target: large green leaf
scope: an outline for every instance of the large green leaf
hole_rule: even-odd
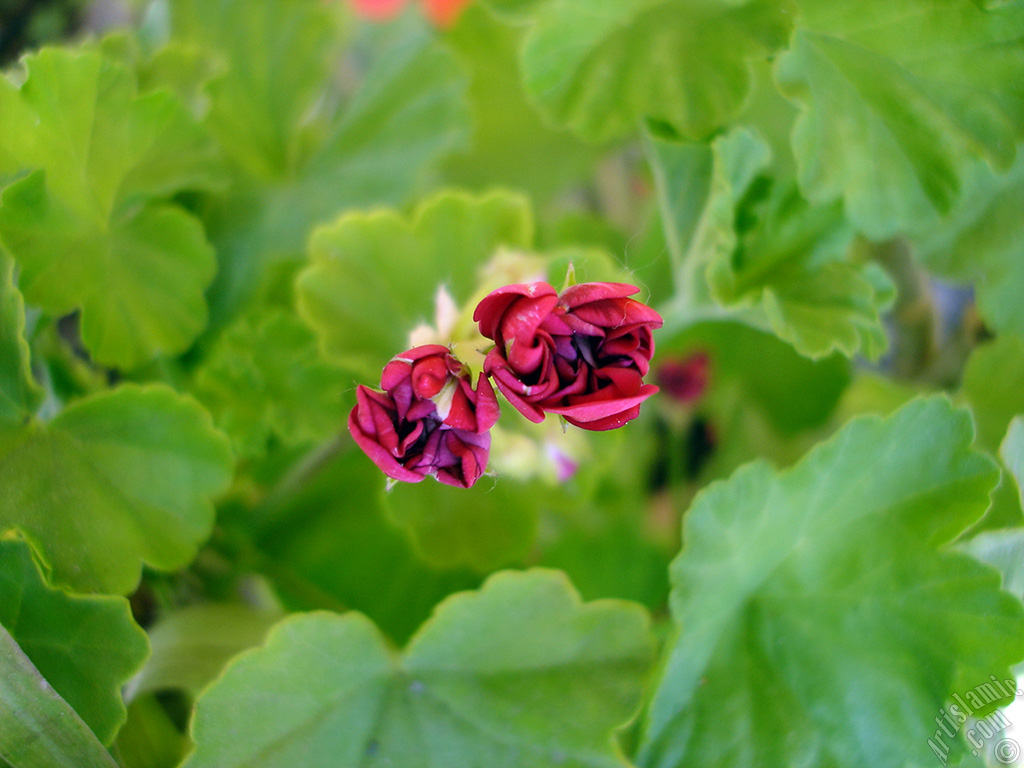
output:
[[[993,341],[977,348],[968,360],[964,373],[959,397],[970,405],[977,425],[979,445],[994,456],[998,455],[1001,443],[1014,416],[1024,412],[1024,389],[1019,385],[1024,379],[1024,336],[999,336]],[[1022,523],[1022,503],[1010,479],[1006,478],[993,495],[993,503],[985,521],[986,527],[1016,526]]]
[[[0,208],[0,235],[22,264],[21,284],[27,298],[55,315],[82,308],[81,339],[99,363],[135,368],[157,354],[177,353],[186,347],[205,326],[206,306],[202,290],[214,276],[214,254],[197,219],[174,205],[148,205],[129,217],[111,222],[104,230],[91,231],[75,212],[46,191],[43,173],[35,173],[4,191]]]
[[[666,122],[688,137],[700,140],[738,114],[751,88],[750,60],[767,56],[784,45],[790,30],[793,9],[788,3],[765,0],[625,0],[597,3],[587,0],[554,0],[539,7],[523,50],[524,81],[527,91],[552,122],[568,127],[584,137],[596,141],[618,138],[636,132],[645,116]]]
[[[997,175],[980,163],[973,167],[963,198],[947,219],[916,234],[920,254],[927,265],[941,274],[955,280],[974,282],[979,312],[995,331],[1024,335],[1024,305],[1019,299],[1024,289],[1024,153],[1019,153],[1017,162],[1008,173]]]
[[[212,186],[219,179],[217,159],[211,144],[180,103],[165,90],[138,96],[134,76],[125,66],[108,61],[95,52],[47,49],[26,59],[27,78],[19,93],[23,108],[31,114],[34,128],[26,137],[10,136],[23,167],[38,171],[6,188],[0,203],[0,236],[21,266],[20,284],[28,301],[55,315],[82,309],[82,341],[100,363],[124,367],[136,367],[156,355],[183,351],[205,325],[206,309],[203,293],[214,274],[214,258],[199,222],[183,210],[156,201],[180,189]]]
[[[678,628],[651,709],[640,764],[646,766],[760,765],[901,766],[930,764],[936,716],[952,694],[1010,675],[1009,667],[1024,655],[1024,607],[1000,589],[998,575],[969,557],[942,547],[983,514],[999,474],[990,459],[971,449],[973,430],[969,413],[941,398],[917,399],[887,418],[858,418],[788,471],[778,473],[762,461],[747,465],[727,480],[708,487],[695,500],[684,521],[684,549],[672,566],[672,611]],[[950,757],[966,751],[958,741]]]
[[[737,318],[773,332],[809,357],[824,357],[837,350],[850,357],[858,353],[876,358],[887,346],[880,313],[892,301],[892,284],[878,266],[858,263],[848,256],[853,234],[838,205],[813,205],[804,200],[791,182],[770,176],[771,152],[759,135],[742,127],[710,143],[679,143],[652,134],[648,145],[676,279],[677,305],[667,313],[669,325],[685,322],[703,314],[716,314],[715,304],[723,306]]]
[[[434,318],[434,298],[439,285],[446,285],[457,301],[467,301],[477,288],[478,270],[501,247],[528,248],[533,239],[533,225],[529,205],[523,197],[498,191],[478,197],[444,191],[422,203],[409,220],[392,210],[344,213],[336,222],[314,231],[310,246],[312,263],[298,278],[299,310],[317,333],[328,356],[374,380],[388,360],[408,347],[408,334],[416,325]]]
[[[25,336],[25,309],[22,297],[14,283],[14,263],[6,253],[0,250],[0,424],[16,423],[25,419],[33,412],[38,404],[41,394],[31,374],[29,349]]]
[[[0,623],[13,637],[50,686],[70,705],[103,743],[109,743],[125,719],[126,713],[120,690],[125,681],[141,666],[149,651],[145,633],[134,623],[127,601],[122,598],[99,596],[72,596],[46,586],[27,546],[22,542],[10,540],[0,541]]]
[[[56,582],[83,591],[130,592],[139,580],[142,562],[166,570],[182,567],[193,557],[199,544],[208,536],[214,520],[210,497],[226,488],[233,466],[226,437],[213,429],[209,416],[198,404],[161,385],[142,387],[127,385],[74,402],[49,423],[32,422],[23,429],[0,432],[0,531],[19,530],[34,546]]]
[[[292,311],[280,309],[263,313],[256,317],[244,316],[227,328],[197,374],[196,394],[214,415],[216,423],[232,437],[237,454],[244,456],[260,455],[266,452],[271,437],[280,438],[285,444],[294,445],[325,439],[330,434],[344,429],[347,402],[342,394],[351,387],[351,379],[338,367],[322,359],[315,336]]]
[[[801,17],[789,51],[779,58],[776,73],[780,89],[802,109],[792,136],[802,190],[814,200],[829,201],[842,196],[847,214],[860,231],[880,240],[949,209],[959,194],[966,162],[979,156],[1004,169],[1014,160],[1014,145],[1024,123],[1024,98],[1019,75],[1024,65],[1024,5],[1015,2],[987,12],[970,0],[868,0],[854,4],[819,0],[798,0]]]
[[[4,627],[0,625],[0,714],[4,723],[0,733],[0,762],[12,768],[117,768],[117,765],[83,721],[46,681]]]
[[[447,767],[624,766],[626,762],[612,742],[612,732],[636,711],[651,648],[645,611],[634,605],[611,601],[583,604],[563,575],[549,571],[496,574],[478,591],[448,598],[399,657],[392,652],[371,622],[358,614],[317,613],[292,617],[275,628],[264,648],[240,657],[199,700],[192,729],[197,748],[186,764],[189,768],[247,766],[379,766],[443,765]]]

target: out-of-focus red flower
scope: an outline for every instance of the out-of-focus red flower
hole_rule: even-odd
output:
[[[479,303],[473,316],[483,335],[496,343],[487,356],[484,368],[510,402],[531,421],[542,422],[546,413],[562,415],[568,422],[588,430],[615,429],[638,415],[641,403],[659,390],[656,386],[643,383],[654,348],[652,331],[662,325],[662,318],[653,309],[629,297],[639,291],[635,286],[617,283],[583,283],[568,288],[560,295],[546,282],[510,285],[492,292]]]
[[[702,396],[708,384],[710,367],[710,359],[705,352],[696,352],[683,359],[667,359],[657,368],[656,375],[657,382],[669,397],[686,405],[692,404]]]
[[[485,471],[490,451],[490,429],[498,418],[498,405],[489,380],[482,373],[474,391],[468,370],[441,345],[425,345],[407,351],[393,358],[384,369],[381,384],[383,393],[362,385],[357,388],[357,403],[349,418],[348,427],[356,443],[387,476],[399,481],[418,482],[428,475],[445,484],[466,488],[472,486]]]
[[[463,9],[471,0],[421,0],[424,11],[433,24],[439,27],[446,28],[454,23]],[[406,0],[351,0],[357,12],[366,18],[374,20],[388,20],[398,15],[406,4]]]

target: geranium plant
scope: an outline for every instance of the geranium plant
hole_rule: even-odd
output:
[[[0,5],[0,354],[0,765],[16,768],[579,767],[827,766],[837,768],[1013,764],[1023,736],[1014,729],[1017,665],[1024,660],[1024,152],[1024,3],[1020,0],[494,0],[402,2],[395,0],[89,0]]]

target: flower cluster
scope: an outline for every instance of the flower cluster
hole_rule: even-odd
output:
[[[441,345],[422,345],[393,358],[383,370],[380,391],[360,385],[357,390],[357,403],[349,418],[349,430],[357,443],[385,474],[397,481],[418,482],[429,474],[445,484],[470,488],[485,471],[490,448],[490,429],[498,419],[499,410],[491,378],[508,401],[528,419],[540,423],[550,412],[581,428],[596,431],[618,428],[638,415],[641,403],[659,390],[656,386],[644,383],[654,349],[652,332],[663,323],[659,314],[644,304],[629,297],[639,288],[620,283],[587,283],[571,286],[560,294],[546,282],[510,285],[490,293],[477,306],[473,317],[482,335],[493,342],[474,390],[469,369]]]

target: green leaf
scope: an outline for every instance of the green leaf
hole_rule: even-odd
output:
[[[953,693],[1010,676],[1009,667],[1024,655],[1024,609],[1016,599],[1000,591],[998,575],[969,557],[941,547],[983,515],[998,475],[991,461],[971,448],[973,430],[969,413],[940,398],[914,400],[889,418],[856,418],[833,438],[812,451],[792,469],[779,473],[761,461],[744,466],[727,481],[712,484],[696,498],[684,521],[684,549],[672,566],[672,608],[677,630],[651,710],[639,763],[644,766],[759,765],[903,766],[928,764],[935,758],[927,739],[935,737],[935,718]],[[952,756],[967,749],[957,741]]]
[[[588,0],[554,0],[539,7],[522,53],[525,88],[550,122],[567,127],[593,142],[632,135],[646,116],[669,124],[688,138],[702,139],[738,115],[751,89],[750,61],[769,55],[786,43],[793,11],[789,4],[764,0],[625,0],[613,3],[595,3]]]
[[[1000,445],[1014,416],[1024,412],[1024,394],[1019,383],[1024,380],[1024,336],[999,336],[993,341],[975,349],[968,360],[963,376],[959,398],[970,405],[977,425],[979,445],[994,456],[998,456]],[[985,527],[1017,526],[1022,523],[1022,502],[1008,477],[994,493],[992,506],[984,522]]]
[[[257,179],[280,178],[294,171],[307,157],[310,134],[322,129],[309,116],[315,112],[341,51],[341,15],[334,7],[316,0],[288,0],[255,6],[242,0],[183,0],[172,4],[172,27],[177,38],[221,54],[225,61],[224,73],[208,86],[211,102],[209,122],[225,151],[244,174]]]
[[[315,336],[292,311],[275,309],[252,317],[244,316],[227,328],[197,373],[195,389],[197,396],[213,413],[216,423],[232,437],[236,453],[241,456],[257,456],[265,453],[271,437],[279,438],[285,445],[296,445],[321,440],[344,428],[346,408],[342,393],[351,387],[351,379],[338,367],[322,359]]]
[[[0,711],[18,714],[13,717],[4,717],[0,737],[0,760],[13,768],[117,768],[117,765],[79,716],[49,685],[4,627],[0,625]]]
[[[14,283],[14,263],[6,253],[0,250],[0,425],[22,422],[33,413],[38,405],[42,394],[31,373],[29,348],[25,336],[25,309],[22,297]]]
[[[198,604],[172,611],[162,616],[149,631],[152,652],[149,660],[127,688],[125,696],[131,701],[148,693],[172,690],[184,691],[194,698],[217,677],[230,659],[242,651],[260,644],[270,629],[281,617],[277,612],[259,611],[240,604]]]
[[[198,221],[177,207],[159,203],[158,199],[183,189],[215,186],[220,176],[213,145],[181,104],[165,90],[138,96],[134,75],[124,66],[106,60],[96,52],[47,49],[26,59],[27,78],[19,93],[22,109],[32,116],[33,130],[25,137],[16,132],[11,140],[23,167],[38,171],[6,188],[0,203],[0,236],[21,266],[20,284],[28,301],[57,316],[81,308],[83,341],[99,363],[134,368],[158,354],[182,352],[205,325],[206,310],[203,292],[214,274],[214,257]]]
[[[875,265],[855,263],[849,255],[853,234],[838,205],[812,205],[802,198],[793,184],[767,176],[772,161],[768,145],[756,133],[741,127],[709,144],[677,143],[652,134],[648,145],[676,279],[677,306],[667,312],[669,325],[692,321],[692,317],[714,313],[715,304],[726,307],[733,316],[760,328],[769,329],[807,357],[822,358],[837,350],[850,357],[859,353],[875,358],[887,347],[880,313],[893,299],[893,287],[884,272]]]
[[[792,136],[802,190],[813,200],[826,202],[842,196],[849,219],[871,239],[884,239],[949,209],[960,193],[966,162],[979,156],[1004,169],[1013,162],[1015,141],[1024,123],[1024,96],[1019,87],[1019,73],[1024,65],[1024,5],[1016,3],[986,12],[969,0],[953,0],[940,5],[927,0],[872,0],[855,4],[837,4],[828,0],[799,0],[801,18],[789,50],[778,59],[776,73],[780,89],[802,109]]]
[[[0,624],[9,632],[46,681],[77,713],[103,743],[110,743],[127,715],[120,690],[124,682],[142,665],[149,651],[145,633],[134,623],[128,603],[122,597],[72,596],[46,586],[27,546],[22,541],[0,540]]]
[[[646,613],[637,606],[611,601],[583,604],[564,576],[550,571],[496,574],[480,590],[447,599],[399,657],[392,652],[373,625],[359,614],[316,613],[289,618],[274,629],[265,648],[241,656],[199,700],[192,728],[196,747],[187,768],[249,766],[415,765],[428,763],[458,768],[465,766],[621,766],[626,763],[612,743],[612,731],[635,713],[651,649]]]
[[[1024,305],[1018,300],[1024,288],[1024,153],[1019,153],[1014,167],[1006,174],[997,175],[980,163],[973,167],[960,202],[946,219],[916,234],[921,257],[930,268],[954,280],[974,282],[979,310],[988,325],[998,332],[1024,334]]]
[[[393,522],[409,534],[418,553],[429,564],[442,568],[467,567],[482,573],[520,562],[534,544],[541,501],[550,490],[540,484],[523,484],[511,479],[490,480],[483,479],[471,489],[453,488],[431,480],[413,485],[401,484],[389,492],[384,504]]]
[[[20,151],[31,143],[33,116],[22,100],[17,86],[6,76],[0,76],[0,112],[4,119],[4,132],[0,140],[0,180],[5,176],[14,174],[23,168],[24,161]]]
[[[1018,416],[1011,421],[1009,429],[1000,449],[1000,455],[1004,464],[1011,474],[1016,483],[1022,506],[1024,508],[1024,417]]]
[[[214,515],[210,497],[226,489],[233,465],[226,437],[213,429],[209,416],[194,402],[161,385],[142,387],[127,385],[76,401],[47,424],[32,422],[24,429],[0,433],[0,531],[17,529],[31,542],[57,583],[82,591],[130,592],[138,582],[142,562],[166,571],[186,565],[209,534]]]
[[[206,307],[203,291],[214,275],[214,254],[197,219],[174,205],[148,205],[129,216],[112,222],[103,230],[93,230],[75,212],[47,192],[43,173],[35,173],[5,190],[0,208],[0,235],[22,264],[20,283],[27,298],[56,316],[81,308],[81,338],[98,363],[134,368],[158,354],[170,354],[184,350],[206,325]]]
[[[344,213],[336,222],[314,231],[310,246],[312,264],[300,274],[297,285],[299,311],[318,335],[323,349],[334,360],[375,380],[385,362],[408,347],[408,334],[418,324],[434,319],[434,298],[439,284],[447,285],[457,302],[468,300],[476,289],[479,268],[501,247],[528,248],[533,238],[533,224],[528,202],[518,195],[496,191],[479,197],[444,191],[420,204],[410,220],[391,210]]]
[[[179,190],[216,187],[222,183],[218,155],[208,136],[175,97],[165,90],[139,95],[135,75],[126,67],[89,50],[45,49],[25,59],[26,79],[19,92],[24,110],[32,117],[33,129],[25,135],[4,136],[6,147],[16,149],[24,168],[44,170],[49,193],[90,225],[103,227],[118,208],[145,198],[168,195]]]

